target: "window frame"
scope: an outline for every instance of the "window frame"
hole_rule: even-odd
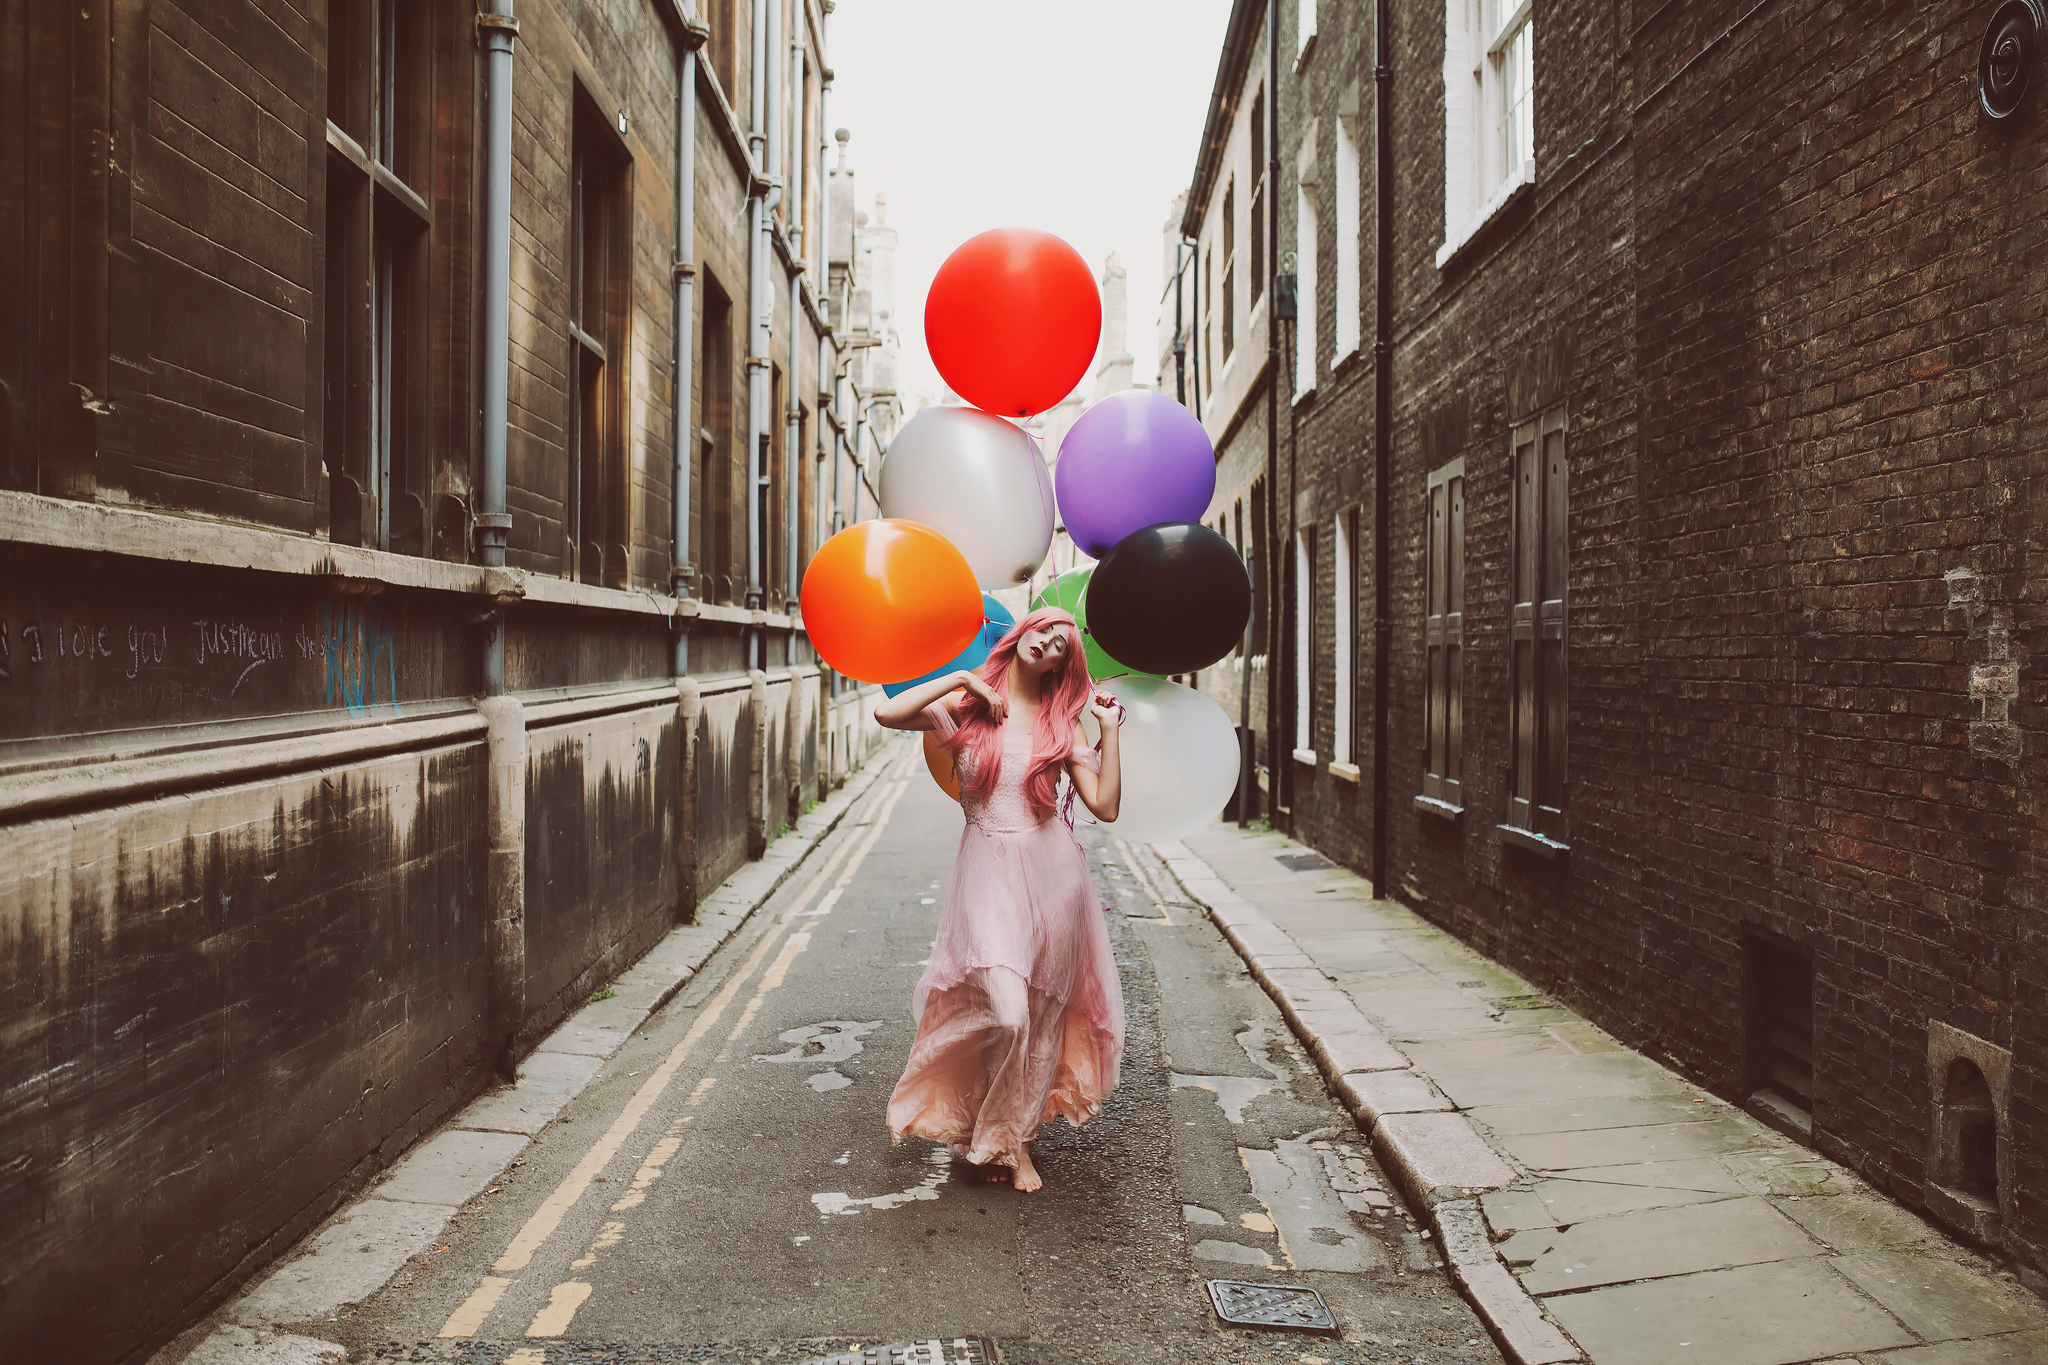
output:
[[[1317,385],[1317,307],[1318,269],[1317,246],[1319,221],[1314,182],[1304,181],[1298,185],[1296,232],[1296,305],[1294,399],[1298,401],[1314,391]]]
[[[1361,282],[1361,166],[1351,118],[1340,118],[1335,121],[1336,133],[1333,199],[1335,321],[1333,331],[1333,370],[1359,351],[1362,341]]]
[[[1444,238],[1435,261],[1443,269],[1484,227],[1533,186],[1535,175],[1535,81],[1533,0],[1446,0],[1444,82]],[[1509,104],[1504,93],[1511,69],[1523,77],[1527,117],[1518,126],[1513,148],[1507,147]]]
[[[432,299],[435,11],[396,0],[335,0],[330,13],[326,75],[325,229],[322,242],[323,334],[322,456],[327,476],[327,522],[330,542],[424,556],[432,550],[428,510]]]
[[[633,205],[631,155],[593,98],[578,85],[571,133],[569,237],[564,257],[570,290],[565,336],[569,404],[562,531],[566,578],[616,588],[630,587],[632,528],[626,431]],[[594,246],[601,254],[593,269],[590,256]],[[602,215],[594,226],[589,220],[594,209]]]
[[[1568,772],[1569,477],[1568,420],[1561,405],[1514,425],[1509,436],[1509,756],[1506,818],[1501,827],[1517,845],[1543,852],[1569,851],[1566,787]]]

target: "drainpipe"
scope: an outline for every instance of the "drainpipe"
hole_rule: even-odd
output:
[[[1284,671],[1279,584],[1285,579],[1279,570],[1290,548],[1279,544],[1278,392],[1280,383],[1280,322],[1276,305],[1268,307],[1266,479],[1267,496],[1267,531],[1268,663],[1266,698],[1269,784],[1268,801],[1275,806],[1282,789],[1283,765],[1291,760],[1281,746],[1281,717],[1276,682]],[[1280,117],[1278,0],[1268,0],[1266,30],[1268,53],[1268,163],[1267,174],[1268,242],[1276,248],[1279,241],[1279,141]],[[1279,251],[1268,249],[1268,299]]]
[[[485,165],[483,207],[481,431],[482,467],[476,518],[478,549],[495,605],[484,623],[483,700],[478,707],[486,723],[485,894],[487,970],[485,1047],[498,1074],[509,1081],[514,1076],[525,995],[524,852],[527,739],[522,703],[505,693],[505,610],[517,591],[503,580],[511,518],[507,509],[506,427],[508,418],[510,210],[513,43],[518,31],[512,0],[499,0],[501,11],[477,15],[478,34],[485,51]]]
[[[748,577],[744,603],[750,611],[763,607],[762,488],[769,429],[768,356],[772,323],[773,295],[768,273],[772,247],[772,229],[766,198],[767,61],[772,49],[769,40],[769,0],[753,0],[750,118],[750,153],[749,242],[750,246],[748,375],[749,379],[748,508]],[[750,668],[761,667],[766,655],[760,629],[750,625],[747,663]]]
[[[673,364],[674,380],[672,473],[673,545],[670,593],[681,600],[691,596],[693,571],[690,535],[692,453],[697,443],[693,392],[694,288],[697,269],[694,259],[696,99],[698,53],[709,34],[699,18],[693,15],[685,19],[678,61],[675,178],[677,200]],[[680,678],[689,672],[689,635],[685,624],[679,621],[673,648],[673,674]]]
[[[1391,0],[1375,0],[1376,306],[1374,357],[1374,577],[1375,587],[1373,759],[1373,826],[1370,871],[1375,897],[1387,895],[1388,743],[1390,697],[1391,605],[1389,522],[1391,493],[1394,176],[1394,154],[1391,128],[1393,72],[1390,50]]]
[[[785,415],[786,517],[786,565],[784,614],[789,613],[789,601],[797,595],[801,544],[800,469],[805,454],[799,450],[801,408],[795,397],[798,391],[795,339],[797,335],[798,297],[802,277],[801,254],[804,231],[801,219],[805,207],[803,171],[805,162],[803,137],[804,53],[799,20],[799,32],[790,40],[788,69],[791,126],[788,131],[790,172],[786,195],[788,230],[793,260],[788,279],[791,302],[791,360],[788,386],[790,401]],[[771,126],[780,131],[780,117]]]
[[[511,520],[507,507],[506,443],[509,361],[509,275],[513,43],[518,31],[512,0],[500,0],[502,11],[477,16],[477,29],[485,50],[485,157],[482,332],[483,336],[481,425],[482,471],[476,538],[482,563],[487,569],[504,567]],[[485,694],[495,696],[504,692],[504,621],[495,614],[487,626],[483,672]]]

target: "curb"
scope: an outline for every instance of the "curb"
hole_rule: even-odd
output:
[[[1281,1012],[1323,1073],[1330,1091],[1349,1111],[1408,1202],[1427,1219],[1456,1283],[1512,1365],[1564,1365],[1585,1360],[1577,1346],[1549,1319],[1496,1252],[1477,1196],[1509,1185],[1518,1177],[1469,1122],[1368,1019],[1279,925],[1225,883],[1205,861],[1177,841],[1151,845],[1193,903],[1204,909]]]
[[[495,1088],[474,1100],[415,1145],[374,1185],[357,1194],[218,1310],[149,1357],[152,1365],[328,1365],[346,1356],[337,1344],[283,1330],[277,1324],[332,1320],[343,1305],[367,1300],[440,1235],[448,1222],[468,1201],[492,1185],[549,1122],[595,1079],[605,1062],[695,978],[702,967],[794,873],[901,756],[885,748],[754,861],[743,865],[699,903],[693,923],[676,926],[639,960],[610,983],[613,997],[583,1006],[551,1032],[519,1063],[514,1084]]]

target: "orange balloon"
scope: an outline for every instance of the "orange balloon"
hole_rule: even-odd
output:
[[[956,764],[951,754],[933,731],[923,731],[922,744],[925,762],[929,772],[936,784],[951,798],[957,802],[961,799],[959,777]]]
[[[964,556],[943,536],[926,526],[902,520],[876,519],[857,523],[828,539],[807,565],[799,596],[804,625],[817,654],[842,675],[868,683],[903,682],[933,671],[958,655],[983,627],[982,591]]]

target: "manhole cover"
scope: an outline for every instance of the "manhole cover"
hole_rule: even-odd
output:
[[[1332,869],[1337,865],[1322,855],[1314,853],[1302,853],[1289,855],[1276,855],[1274,860],[1290,871],[1301,872]]]
[[[1307,1287],[1272,1285],[1222,1280],[1210,1280],[1205,1283],[1217,1314],[1225,1323],[1262,1328],[1296,1330],[1334,1336],[1338,1333],[1337,1323],[1316,1290]]]
[[[804,1365],[995,1365],[996,1357],[988,1342],[978,1337],[889,1343],[853,1352],[813,1359]]]

